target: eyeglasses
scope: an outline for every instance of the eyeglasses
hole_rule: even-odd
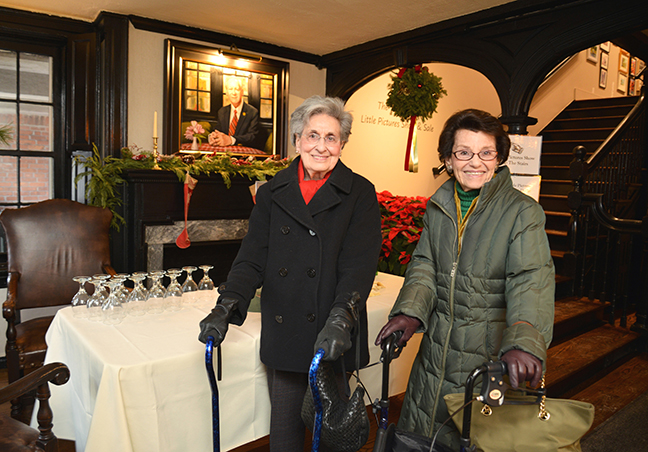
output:
[[[472,159],[477,154],[482,161],[491,161],[495,159],[498,155],[497,151],[493,150],[488,150],[484,149],[478,153],[474,153],[470,151],[464,150],[457,151],[453,152],[453,154],[457,160],[464,161],[468,161]]]
[[[324,140],[325,145],[334,145],[339,144],[340,140],[337,136],[333,135],[328,135],[321,137],[318,133],[312,132],[305,135],[302,135],[302,137],[307,144],[312,145],[319,143],[320,139]]]

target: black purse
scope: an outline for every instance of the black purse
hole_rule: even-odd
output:
[[[347,402],[340,397],[332,363],[321,360],[316,375],[316,386],[322,406],[322,420],[320,441],[330,450],[336,452],[354,452],[358,450],[367,442],[370,431],[370,424],[364,401],[365,389],[359,384]],[[306,392],[302,405],[301,416],[303,421],[310,430],[314,433],[315,415],[315,406],[314,399],[310,387]]]

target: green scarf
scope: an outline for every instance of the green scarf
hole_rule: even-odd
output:
[[[474,200],[480,193],[480,189],[472,190],[467,192],[463,190],[459,182],[455,182],[456,192],[460,202],[461,218],[463,219],[468,211]]]

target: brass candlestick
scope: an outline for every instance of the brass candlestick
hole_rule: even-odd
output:
[[[161,169],[158,164],[158,159],[159,155],[157,150],[158,148],[158,137],[154,136],[153,139],[153,151],[154,165],[152,169],[156,170],[160,170]]]

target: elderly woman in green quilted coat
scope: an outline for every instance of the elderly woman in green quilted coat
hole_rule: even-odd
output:
[[[554,307],[554,268],[544,227],[545,219],[543,210],[536,201],[513,188],[508,167],[502,165],[508,158],[510,142],[499,121],[488,113],[477,110],[463,110],[449,118],[440,136],[439,155],[452,177],[430,198],[424,218],[424,228],[407,270],[404,284],[390,314],[390,319],[375,339],[378,345],[394,331],[404,331],[400,344],[404,345],[416,331],[424,334],[419,351],[412,368],[399,423],[400,429],[432,437],[448,417],[444,394],[463,392],[467,374],[486,361],[500,359],[508,363],[510,383],[514,388],[528,380],[535,387],[541,379],[547,348],[552,340]],[[439,432],[438,441],[458,451],[459,433],[451,421]]]

